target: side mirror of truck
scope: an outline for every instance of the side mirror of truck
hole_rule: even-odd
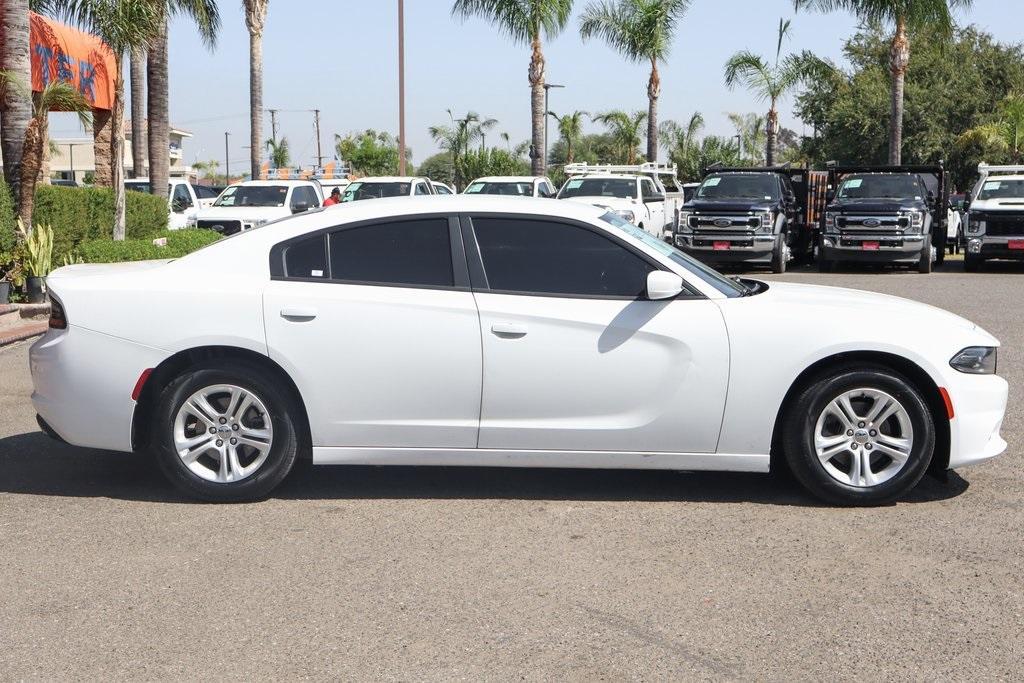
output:
[[[188,206],[183,199],[175,199],[172,203],[171,208],[174,213],[183,213]]]
[[[309,204],[302,202],[293,205],[292,209],[292,213],[295,214],[301,213],[309,210],[310,207]]]
[[[826,192],[826,203],[830,203],[835,200],[836,194],[834,190],[830,190]]]
[[[659,194],[655,194],[653,195],[647,195],[643,197],[643,203],[650,203],[665,202],[665,195]]]
[[[964,199],[959,203],[959,210],[964,211],[968,211],[970,204],[970,198],[968,197]]]

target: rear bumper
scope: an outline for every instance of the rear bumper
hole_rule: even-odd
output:
[[[73,445],[131,452],[131,431],[135,402],[130,396],[143,370],[157,366],[168,355],[162,351],[71,325],[67,330],[50,330],[32,345],[30,352],[30,366],[34,388],[32,400],[39,419],[48,426],[47,432]]]
[[[1008,384],[1003,378],[995,375],[971,375],[955,373],[959,377],[951,377],[947,388],[954,408],[954,417],[950,422],[950,453],[949,470],[983,462],[1004,452],[1008,445],[1000,434],[1008,398]]]

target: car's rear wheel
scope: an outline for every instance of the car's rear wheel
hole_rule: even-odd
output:
[[[218,365],[191,369],[172,382],[162,393],[157,411],[153,445],[160,468],[174,485],[188,496],[215,502],[241,502],[261,499],[271,492],[288,474],[297,459],[297,445],[293,403],[263,369],[246,363],[227,362]]]
[[[788,259],[788,248],[785,242],[785,237],[781,234],[777,239],[771,255],[771,268],[772,272],[778,274],[785,273]]]
[[[876,505],[888,503],[902,496],[915,486],[930,465],[935,445],[935,428],[933,419],[919,391],[901,375],[881,367],[846,368],[820,378],[802,391],[788,411],[784,429],[784,447],[787,461],[794,475],[809,492],[830,503],[842,505]]]

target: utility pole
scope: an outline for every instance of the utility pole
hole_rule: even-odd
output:
[[[405,117],[405,91],[404,68],[404,0],[398,0],[398,71],[399,93],[399,176],[405,176],[407,163],[406,156]]]
[[[551,114],[548,102],[550,88],[563,88],[566,86],[559,84],[544,83],[543,85],[545,98],[544,103],[545,113],[544,118],[545,122],[544,135],[544,143],[543,156],[545,168],[547,166],[549,145],[548,140],[548,129],[549,131],[548,121]]]
[[[317,169],[321,169],[323,166],[323,158],[321,147],[320,124],[320,109],[313,109],[314,117],[314,124],[317,153]]]
[[[275,144],[277,143],[277,135],[278,131],[277,124],[277,114],[279,110],[275,109],[269,109],[267,110],[270,114],[271,118],[272,134],[272,138]]]
[[[224,132],[225,140],[225,185],[230,184],[229,161],[229,132]]]

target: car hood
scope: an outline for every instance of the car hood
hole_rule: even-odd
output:
[[[288,207],[262,207],[242,206],[240,207],[213,207],[200,210],[196,215],[196,220],[241,220],[245,221],[264,220],[273,220],[292,215]]]
[[[969,211],[975,212],[988,211],[1019,212],[1024,210],[1024,198],[998,198],[1000,199],[979,200],[973,201],[969,207]]]
[[[972,340],[963,344],[999,346],[998,340],[976,324],[951,312],[926,304],[894,296],[859,290],[827,286],[779,282],[768,282],[767,292],[748,298],[752,301],[764,297],[766,303],[774,303],[784,309],[800,311],[800,317],[818,327],[822,321],[831,321],[833,325],[869,328],[910,344],[915,339],[962,337]]]

